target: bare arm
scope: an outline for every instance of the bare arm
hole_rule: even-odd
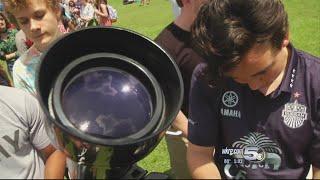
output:
[[[172,124],[173,127],[178,130],[182,131],[184,137],[187,137],[188,131],[188,122],[187,117],[182,113],[184,112],[180,111],[179,112],[176,118]]]
[[[221,176],[218,169],[216,165],[214,164],[213,159],[214,148],[212,147],[204,147],[195,145],[189,142],[188,148],[187,151],[187,156],[188,166],[191,174],[194,179],[221,179]]]
[[[5,57],[7,61],[8,61],[17,57],[17,51],[14,52],[9,54],[6,54]]]
[[[104,15],[106,14],[104,14],[97,9],[95,9],[95,13],[100,16],[103,17],[108,17]]]
[[[103,4],[101,4],[100,7],[102,12],[104,16],[105,17],[109,17],[109,14],[107,10],[107,5]]]
[[[63,179],[64,177],[66,165],[66,157],[64,153],[59,150],[57,150],[51,145],[50,145],[45,148],[39,151],[41,151],[41,152],[44,156],[46,160],[45,167],[45,179]]]
[[[313,167],[313,179],[320,179],[320,168],[318,168],[314,166]]]
[[[91,17],[79,17],[83,20],[85,21],[89,21],[94,18]]]

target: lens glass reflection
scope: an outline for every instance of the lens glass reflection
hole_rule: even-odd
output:
[[[66,87],[62,96],[62,104],[64,112],[69,120],[79,129],[82,131],[92,135],[113,138],[119,138],[134,134],[142,129],[148,124],[151,119],[152,113],[152,103],[150,94],[146,88],[138,79],[126,72],[113,68],[94,68],[86,71],[75,77]]]

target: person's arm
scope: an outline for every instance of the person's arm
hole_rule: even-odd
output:
[[[103,4],[101,5],[100,6],[101,11],[97,9],[95,9],[95,13],[100,16],[103,17],[108,18],[109,16],[109,15],[106,9],[107,8],[106,5]]]
[[[45,174],[44,178],[47,179],[63,179],[64,177],[66,166],[66,156],[62,151],[58,150],[56,150],[51,144],[40,151],[43,155],[46,160],[45,165]]]
[[[87,21],[91,21],[89,20],[93,19],[87,16],[83,16],[79,18],[81,18],[81,20]]]
[[[95,9],[95,14],[97,14],[99,16],[104,17],[108,17],[106,15],[101,12],[97,9]]]
[[[109,17],[109,14],[107,9],[107,5],[103,4],[100,5],[103,15],[104,14],[105,17]]]
[[[7,54],[5,56],[6,61],[11,61],[9,60],[14,59],[18,57],[18,54],[16,50],[15,52]]]
[[[214,149],[213,147],[217,146],[220,138],[219,135],[219,130],[218,101],[214,100],[220,98],[219,96],[218,89],[210,86],[205,78],[203,71],[204,71],[206,66],[203,64],[199,64],[196,68],[193,73],[192,77],[189,102],[188,139],[189,141],[187,150],[187,154],[188,166],[191,174],[193,178],[207,179],[210,178],[221,178],[221,176],[216,165],[213,163]]]
[[[314,128],[314,138],[311,146],[311,150],[309,154],[312,158],[311,157],[312,163],[313,179],[320,179],[320,157],[320,152],[319,154],[320,148],[319,150],[320,146],[320,96],[317,97],[316,109],[314,117],[313,121],[316,122]]]
[[[179,111],[179,112],[175,120],[173,121],[172,126],[176,129],[182,131],[183,136],[186,137],[187,137],[188,133],[188,122],[187,117],[182,113],[184,112]]]
[[[217,167],[214,163],[213,161],[214,149],[213,147],[204,147],[196,145],[193,144],[189,142],[187,150],[187,160],[189,169],[191,174],[194,179],[221,179],[221,176]]]

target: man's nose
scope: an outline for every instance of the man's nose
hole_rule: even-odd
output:
[[[39,21],[32,19],[30,21],[30,29],[31,31],[35,31],[39,29],[40,29]]]

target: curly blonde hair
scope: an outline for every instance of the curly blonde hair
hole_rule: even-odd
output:
[[[19,11],[25,8],[28,8],[30,2],[35,0],[3,0],[4,5],[7,12],[12,14],[14,12]],[[44,1],[49,8],[53,10],[58,10],[60,7],[59,0],[41,0]]]

